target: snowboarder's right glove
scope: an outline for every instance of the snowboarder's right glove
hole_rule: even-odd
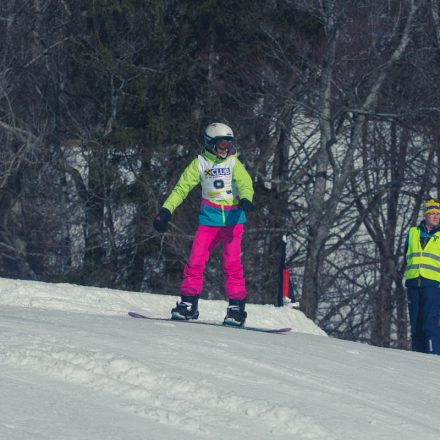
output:
[[[171,213],[168,209],[164,208],[161,208],[155,218],[153,222],[153,226],[159,233],[163,233],[166,232],[167,226],[169,221],[171,217]]]

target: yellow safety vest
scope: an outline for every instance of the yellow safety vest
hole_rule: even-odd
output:
[[[440,232],[436,232],[423,249],[420,242],[420,229],[417,227],[413,227],[409,229],[408,246],[406,257],[406,262],[405,279],[407,280],[422,277],[429,280],[440,281]]]

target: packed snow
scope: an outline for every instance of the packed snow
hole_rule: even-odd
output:
[[[292,332],[285,335],[259,333],[230,328],[195,325],[177,322],[153,321],[129,318],[127,314],[129,310],[166,318],[177,297],[59,284],[0,279],[0,440],[76,439],[92,440],[177,439],[227,439],[390,440],[440,440],[440,357],[376,347],[329,338],[299,311],[289,307],[248,305],[248,325],[268,328],[292,327]],[[223,319],[226,301],[202,301],[199,306],[201,318],[212,321]]]

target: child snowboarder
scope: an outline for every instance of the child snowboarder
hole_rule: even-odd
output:
[[[245,213],[253,210],[253,189],[251,177],[237,157],[237,150],[234,143],[235,139],[232,129],[223,123],[211,123],[204,132],[205,147],[201,154],[189,164],[154,219],[153,226],[160,233],[165,232],[172,214],[196,185],[200,183],[202,188],[202,199],[198,219],[199,225],[195,235],[189,259],[185,267],[180,291],[181,299],[171,311],[172,318],[185,320],[198,318],[198,300],[203,287],[203,273],[210,255],[217,245],[223,243],[223,269],[225,277],[225,288],[229,303],[224,321],[225,325],[243,326],[246,318],[245,303],[247,294],[241,259],[241,243],[246,217]]]

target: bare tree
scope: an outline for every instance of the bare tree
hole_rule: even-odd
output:
[[[358,149],[362,139],[362,132],[368,116],[378,111],[379,95],[385,81],[396,63],[403,55],[410,41],[413,22],[417,9],[415,2],[410,2],[406,18],[400,17],[395,24],[400,33],[387,41],[393,48],[376,59],[370,60],[376,71],[375,76],[363,78],[362,91],[351,95],[353,100],[349,100],[350,96],[341,96],[339,92],[347,86],[340,81],[345,77],[337,74],[345,54],[339,52],[347,35],[347,17],[344,2],[324,1],[320,13],[323,18],[327,38],[326,55],[320,68],[320,93],[318,104],[314,109],[319,118],[320,130],[320,143],[316,160],[313,186],[306,195],[308,208],[308,221],[309,235],[303,282],[303,294],[301,306],[306,315],[314,319],[317,311],[320,291],[320,276],[325,246],[335,222],[341,195],[354,170],[353,156]],[[351,130],[343,142],[340,133],[346,123]]]

